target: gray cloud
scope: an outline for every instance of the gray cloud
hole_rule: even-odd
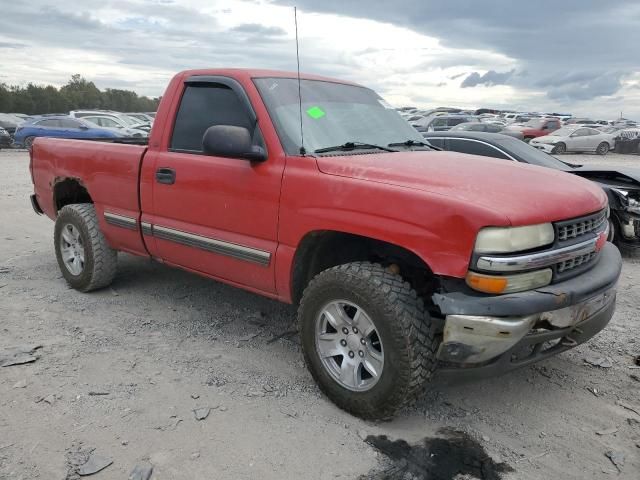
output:
[[[576,74],[561,76],[554,83],[551,78],[542,82],[548,85],[547,95],[552,99],[562,101],[588,100],[603,96],[610,96],[619,91],[622,86],[622,74],[618,72],[599,74],[600,73],[592,74],[581,72]]]
[[[4,42],[0,41],[0,49],[20,49],[25,48],[28,46],[26,44],[20,43],[8,42]]]
[[[463,88],[474,87],[480,85],[490,86],[507,84],[509,79],[514,75],[515,70],[500,73],[493,70],[488,70],[485,74],[481,75],[477,72],[473,72],[466,77],[462,82],[460,86]]]
[[[238,26],[231,29],[232,32],[245,33],[262,36],[281,36],[286,34],[286,31],[284,29],[277,27],[268,27],[258,24],[243,24]]]
[[[486,50],[504,54],[518,62],[518,71],[528,71],[528,76],[518,75],[510,81],[524,88],[539,88],[542,77],[563,72],[583,71],[587,65],[596,67],[599,80],[585,79],[591,83],[576,94],[581,98],[590,95],[598,96],[602,91],[609,91],[618,84],[606,76],[607,72],[615,71],[624,74],[640,71],[640,56],[637,52],[637,46],[640,42],[640,4],[623,0],[611,0],[604,2],[597,0],[538,0],[534,7],[512,0],[494,0],[490,1],[464,0],[445,2],[438,0],[400,0],[372,4],[369,0],[324,0],[320,2],[313,0],[294,0],[298,7],[309,11],[332,13],[387,22],[406,27],[419,33],[436,37],[446,47]],[[556,85],[549,84],[544,87],[548,89],[548,98],[562,96]],[[468,83],[478,82],[480,75],[472,75]],[[292,5],[293,0],[274,0],[278,3]],[[576,83],[567,81],[567,89]]]

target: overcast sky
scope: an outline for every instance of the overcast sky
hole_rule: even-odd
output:
[[[298,0],[302,71],[349,79],[374,88],[393,105],[487,107],[571,113],[609,119],[620,115],[640,119],[640,1],[538,0],[531,2],[508,0],[390,0]],[[33,0],[4,2],[0,14],[0,82],[15,84],[33,83],[61,85],[78,72],[102,88],[127,88],[149,96],[160,96],[172,74],[181,69],[229,66],[295,70],[295,48],[292,4],[289,0],[257,1],[225,0]]]

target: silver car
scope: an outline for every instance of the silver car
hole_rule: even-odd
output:
[[[561,128],[546,135],[535,138],[530,141],[530,145],[548,153],[559,154],[570,152],[592,152],[602,155],[606,155],[609,151],[615,147],[615,135],[603,132],[594,128],[585,127],[578,125],[572,125]]]
[[[523,140],[524,136],[522,132],[506,128],[504,126],[487,122],[466,122],[457,125],[451,128],[452,131],[469,131],[493,133],[499,133],[505,135],[514,137]]]

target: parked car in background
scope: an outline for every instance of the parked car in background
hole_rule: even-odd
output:
[[[81,118],[89,116],[105,116],[118,119],[121,123],[127,127],[142,130],[149,132],[151,128],[150,123],[140,121],[120,112],[104,110],[78,110],[69,112],[69,115],[76,118]]]
[[[522,133],[526,142],[527,142],[534,138],[546,135],[560,128],[560,120],[555,118],[538,118],[530,120],[523,125],[520,126],[514,125],[509,126],[509,128]]]
[[[13,141],[12,137],[7,130],[1,127],[0,128],[0,148],[8,148],[12,146]]]
[[[148,137],[148,132],[141,130],[128,127],[123,121],[116,117],[99,115],[94,116],[90,116],[82,117],[82,120],[103,128],[111,129],[120,132],[123,136],[138,137]]]
[[[597,129],[575,125],[573,126],[566,126],[543,136],[532,139],[529,143],[534,147],[543,150],[548,153],[561,154],[569,152],[594,152],[600,155],[605,155],[611,150],[615,148],[615,134],[605,133]]]
[[[450,129],[453,131],[473,131],[477,132],[500,133],[517,138],[521,140],[525,139],[522,133],[518,131],[506,128],[503,126],[497,124],[480,122],[467,122],[456,125]]]
[[[76,139],[119,138],[126,136],[111,130],[98,127],[92,124],[79,119],[66,116],[48,116],[37,118],[25,123],[18,128],[15,133],[14,140],[15,145],[19,147],[30,148],[36,138],[41,137]]]
[[[25,122],[24,120],[11,114],[0,113],[0,127],[5,129],[9,134],[13,136],[17,127]]]
[[[150,116],[145,113],[137,112],[138,113],[132,112],[128,112],[124,114],[129,117],[139,121],[142,123],[148,123],[149,125],[153,125],[154,118]]]
[[[32,119],[35,117],[20,113],[11,113],[8,115],[11,115],[18,118],[24,120],[22,121],[27,121]]]
[[[527,144],[503,135],[477,132],[450,131],[442,133],[433,132],[422,134],[430,144],[443,150],[521,162],[571,173],[593,181],[600,185],[607,194],[611,211],[609,235],[608,239],[614,243],[622,250],[628,253],[640,253],[640,168],[613,168],[609,166],[584,166],[567,163]]]
[[[468,115],[450,114],[445,114],[447,113],[433,117],[425,117],[424,122],[423,120],[419,120],[412,125],[420,132],[427,131],[446,131],[459,124],[476,121],[476,117]]]

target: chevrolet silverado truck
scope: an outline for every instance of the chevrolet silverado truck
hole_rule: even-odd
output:
[[[175,75],[164,94],[147,145],[100,141],[37,138],[31,149],[30,167],[35,193],[30,197],[34,210],[55,220],[54,245],[58,264],[67,283],[83,293],[106,286],[115,278],[118,252],[147,257],[296,306],[305,362],[322,391],[341,408],[365,418],[387,418],[419,395],[436,371],[490,376],[552,356],[588,340],[608,324],[615,307],[615,287],[622,265],[617,247],[607,242],[607,195],[592,182],[561,171],[435,150],[375,92],[359,85],[321,77],[260,70],[220,69],[187,71]]]

